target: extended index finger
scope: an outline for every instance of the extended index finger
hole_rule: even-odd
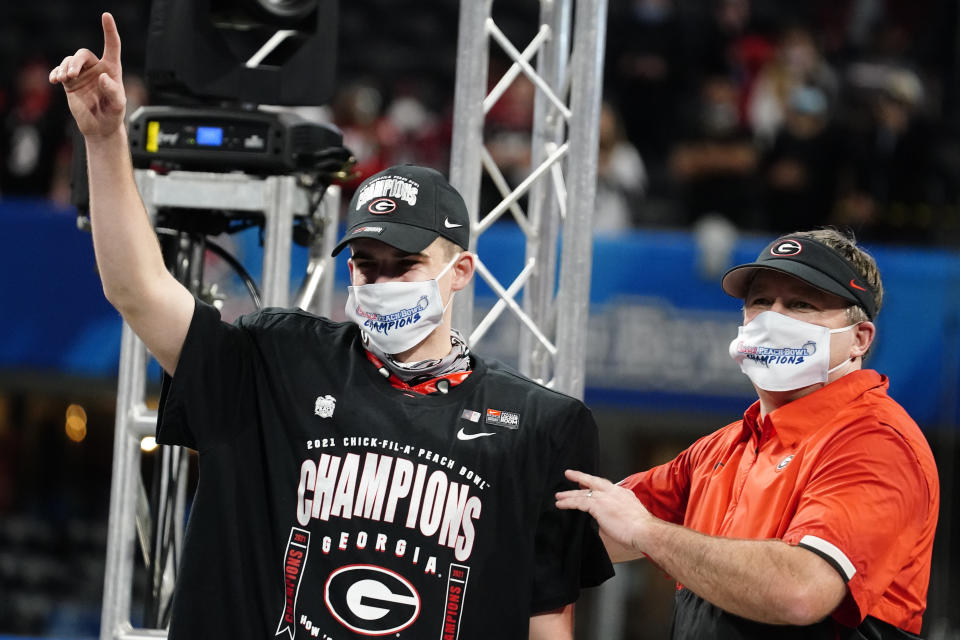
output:
[[[109,12],[102,13],[102,23],[104,39],[104,48],[102,56],[103,60],[116,64],[120,64],[121,42],[114,18]]]
[[[564,472],[567,479],[577,483],[581,487],[589,489],[597,489],[602,487],[607,482],[605,479],[575,470],[568,469]]]

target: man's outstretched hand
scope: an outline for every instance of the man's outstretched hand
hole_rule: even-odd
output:
[[[573,470],[566,470],[565,475],[568,480],[578,483],[580,488],[556,493],[556,506],[561,509],[576,509],[590,514],[598,523],[601,537],[610,556],[614,563],[639,558],[646,550],[644,546],[644,534],[650,524],[657,520],[640,501],[633,492],[606,479]]]
[[[70,109],[81,132],[88,141],[98,138],[107,138],[122,131],[126,100],[122,80],[122,73],[120,56],[121,42],[113,16],[109,13],[103,13],[102,18],[104,41],[103,53],[101,59],[88,49],[81,49],[71,56],[67,56],[61,63],[50,72],[49,81],[53,84],[61,84],[64,88]]]

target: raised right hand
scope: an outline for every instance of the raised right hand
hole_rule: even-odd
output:
[[[88,141],[95,138],[106,138],[122,131],[126,100],[123,86],[120,56],[121,42],[114,19],[110,13],[103,13],[102,18],[104,45],[102,57],[98,59],[94,53],[87,49],[80,49],[74,55],[64,58],[62,62],[49,73],[49,82],[63,85],[71,112],[81,132]]]

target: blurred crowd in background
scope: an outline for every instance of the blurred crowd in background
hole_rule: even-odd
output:
[[[595,232],[603,236],[652,228],[690,229],[706,222],[729,230],[774,233],[829,224],[848,227],[864,242],[960,248],[960,10],[954,0],[609,0]],[[0,443],[13,437],[12,424],[40,425],[22,433],[21,450],[42,450],[53,465],[15,457],[15,448],[0,446],[0,583],[10,586],[9,597],[0,597],[0,632],[97,632],[102,583],[112,432],[96,431],[82,453],[64,441],[61,411],[41,397],[0,395]],[[449,165],[459,0],[354,0],[340,3],[337,90],[330,103],[312,112],[342,128],[345,145],[356,155],[360,178],[399,162],[414,162],[446,170]],[[149,0],[45,0],[0,3],[0,199],[47,198],[67,206],[70,200],[72,133],[63,92],[46,81],[49,68],[80,47],[100,48],[99,11],[113,11],[123,38],[128,113],[150,100],[143,76]],[[529,174],[534,87],[521,76],[492,109],[486,121],[485,144],[513,187]],[[529,42],[538,27],[538,0],[494,1],[494,18],[513,43]],[[112,424],[113,385],[87,404],[91,423]],[[490,85],[497,81],[511,62],[491,43]],[[489,180],[482,190],[481,215],[500,202],[498,189]],[[61,603],[56,619],[49,616],[51,593]]]
[[[958,11],[949,0],[812,0],[610,0],[595,229],[599,235],[652,226],[686,228],[702,220],[721,220],[740,230],[782,232],[824,224],[848,226],[866,241],[957,246],[960,242],[960,155],[957,115]],[[340,4],[337,92],[320,116],[340,126],[364,176],[397,162],[411,161],[446,169],[449,161],[458,0],[370,0]],[[0,12],[0,72],[0,197],[43,196],[68,202],[71,147],[65,101],[46,81],[48,68],[80,46],[100,46],[98,10],[114,10],[122,30],[130,110],[149,101],[141,76],[148,1],[103,4],[47,0],[41,5],[8,2]],[[488,148],[514,186],[529,172],[529,134],[533,109],[534,87],[521,76],[489,113],[486,136]],[[494,3],[495,19],[515,43],[530,40],[538,23],[538,1]],[[491,85],[510,64],[491,43]],[[499,200],[492,182],[484,191],[481,213]]]

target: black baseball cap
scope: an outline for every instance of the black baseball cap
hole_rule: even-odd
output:
[[[389,168],[368,178],[361,183],[351,200],[347,215],[347,230],[331,255],[336,256],[349,242],[357,238],[373,238],[408,253],[419,253],[441,235],[463,248],[469,248],[470,222],[463,198],[437,170],[413,165],[402,165]]]
[[[760,254],[754,262],[737,266],[727,271],[722,279],[721,286],[726,293],[737,298],[744,299],[753,276],[757,269],[766,269],[780,272],[797,278],[817,288],[840,297],[863,308],[870,319],[874,319],[877,311],[875,294],[869,283],[865,282],[849,261],[838,252],[826,245],[810,238],[783,236],[770,243]]]

